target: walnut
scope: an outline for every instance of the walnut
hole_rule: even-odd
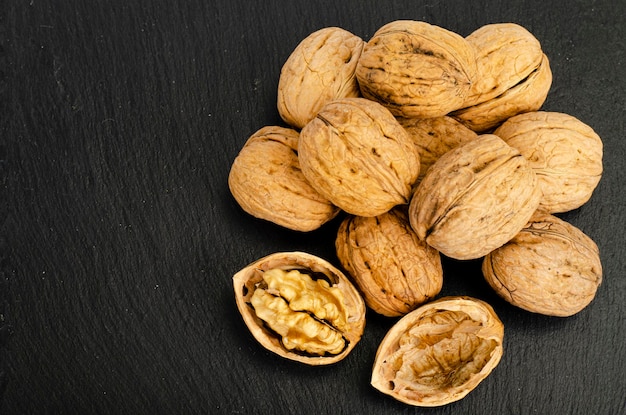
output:
[[[480,132],[490,131],[508,118],[521,113],[538,110],[545,101],[552,83],[552,74],[547,56],[543,52],[539,42],[527,29],[512,23],[497,23],[483,26],[467,36],[466,41],[476,50],[478,73],[462,109],[455,110],[451,115],[475,131]]]
[[[517,234],[527,222],[540,203],[541,192],[535,174],[524,157],[514,148],[495,135],[485,134],[446,153],[432,165],[418,186],[410,203],[410,223],[418,236],[446,256],[461,260],[479,258],[505,243]]]
[[[359,37],[346,30],[336,27],[326,27],[312,33],[299,43],[284,64],[281,70],[278,85],[278,95],[277,104],[279,113],[283,120],[294,128],[300,129],[315,116],[324,104],[335,99],[360,96],[360,90],[355,75],[356,66],[365,42]]]
[[[446,116],[430,118],[398,118],[399,122],[407,131],[418,149],[420,156],[420,173],[418,179],[419,183],[430,166],[444,154],[450,150],[461,144],[476,138],[479,135],[452,117]]]
[[[598,248],[594,241],[575,226],[544,211],[537,211],[526,226],[509,242],[485,256],[482,267],[483,274],[486,280],[497,293],[508,302],[525,310],[546,315],[566,317],[576,314],[591,303],[602,280],[602,267]]]
[[[398,20],[387,24],[378,29],[366,44],[357,65],[356,74],[363,96],[382,103],[396,116],[425,118],[441,116],[462,107],[476,74],[476,62],[474,48],[461,36],[443,28],[420,21]]]
[[[310,186],[300,169],[297,151],[299,133],[292,129],[275,126],[268,126],[260,129],[249,138],[232,164],[228,179],[229,188],[233,196],[243,210],[253,216],[293,230],[302,231],[315,230],[338,214],[339,209]]]
[[[237,306],[247,326],[257,341],[266,348],[282,357],[310,365],[324,365],[334,363],[346,357],[359,341],[363,333],[365,322],[365,305],[357,290],[343,273],[325,260],[305,252],[287,252],[271,254],[252,263],[234,275],[233,282]]]
[[[537,111],[518,115],[504,122],[494,133],[521,152],[529,161],[530,165],[536,173],[543,192],[543,197],[540,204],[541,208],[551,213],[564,212],[578,208],[590,199],[601,178],[603,170],[603,142],[591,127],[574,117],[565,113]]]
[[[400,316],[406,314],[425,302],[433,298],[440,292],[443,282],[443,273],[440,255],[436,250],[420,240],[411,228],[404,209],[397,208],[378,216],[369,218],[350,215],[343,220],[337,233],[335,244],[338,258],[360,290],[366,303],[373,311],[386,316]]]
[[[473,390],[490,374],[500,361],[503,353],[504,326],[490,305],[480,300],[470,297],[460,296],[442,298],[424,305],[401,318],[389,331],[380,343],[375,359],[371,381],[373,387],[397,400],[410,405],[425,407],[441,406],[461,399]]]
[[[380,104],[364,98],[345,98],[330,102],[321,109],[315,118],[301,130],[299,142],[299,159],[302,172],[312,187],[336,206],[349,213],[360,216],[376,216],[388,211],[396,205],[407,204],[411,195],[413,184],[419,175],[419,154],[409,135],[389,111]]]

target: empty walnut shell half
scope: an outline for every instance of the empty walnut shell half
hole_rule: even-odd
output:
[[[315,117],[301,130],[299,142],[299,159],[302,172],[312,187],[336,206],[349,213],[361,216],[376,216],[388,211],[396,205],[408,204],[411,194],[413,185],[419,174],[419,154],[407,132],[387,109],[379,103],[363,98],[345,98],[330,102],[321,109]]]
[[[262,346],[282,357],[309,365],[326,365],[340,361],[348,355],[360,340],[365,327],[365,305],[358,291],[341,271],[322,258],[303,252],[279,252],[267,256],[252,263],[234,275],[233,283],[237,307],[251,333]]]
[[[546,315],[566,317],[577,313],[591,303],[602,280],[602,267],[598,248],[594,241],[575,226],[546,212],[538,211],[521,231],[510,241],[487,255],[483,261],[482,269],[485,279],[500,296],[510,303],[525,310]]]
[[[274,126],[268,126],[260,129],[249,138],[233,162],[228,179],[229,188],[233,196],[244,211],[253,216],[296,231],[313,231],[336,216],[340,210],[315,190],[307,181],[301,171],[297,153],[299,133],[293,129]]]
[[[441,116],[462,107],[476,74],[475,52],[471,45],[461,36],[451,31],[422,21],[398,20],[389,23],[379,28],[365,45],[357,66],[356,74],[363,96],[379,102],[384,105],[396,116],[425,118]]]
[[[500,361],[503,353],[504,326],[490,305],[481,300],[464,296],[445,297],[421,306],[403,317],[390,329],[379,346],[375,359],[371,381],[373,387],[401,402],[415,406],[428,407],[440,406],[462,399],[490,374]]]
[[[347,216],[342,222],[337,233],[336,246],[337,255],[342,265],[346,269],[361,292],[367,305],[377,313],[391,317],[404,315],[437,295],[441,290],[443,283],[443,271],[439,252],[418,238],[410,226],[405,209],[397,208],[376,217]]]
[[[521,152],[527,159],[532,169],[536,172],[543,194],[540,205],[541,208],[552,213],[564,212],[580,207],[590,199],[601,178],[603,171],[603,142],[591,127],[571,115],[555,112],[536,111],[518,115],[505,121],[494,133]]]
[[[409,217],[411,225],[419,237],[445,255],[459,260],[480,258],[514,237],[525,225],[539,205],[541,193],[535,174],[519,151],[507,144],[496,135],[484,134],[447,152],[432,165],[418,186],[410,203]]]
[[[278,95],[277,104],[279,113],[283,120],[293,127],[300,129],[317,114],[323,105],[334,99],[360,96],[360,90],[355,74],[356,66],[365,42],[359,37],[346,30],[336,27],[326,27],[312,33],[299,43],[286,61],[281,70],[278,85]]]

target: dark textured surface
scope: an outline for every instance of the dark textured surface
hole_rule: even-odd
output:
[[[0,414],[172,414],[176,413],[303,414],[626,414],[626,255],[625,139],[626,3],[598,0],[561,2],[527,1],[266,1],[82,1],[0,0]],[[561,216],[593,237],[601,251],[605,277],[594,302],[579,314],[565,319],[535,315],[512,307],[496,297],[482,279],[478,262],[445,261],[446,277],[442,294],[468,294],[491,302],[506,326],[504,359],[493,373],[462,401],[430,410],[408,407],[382,395],[369,386],[370,371],[377,345],[394,320],[369,314],[363,339],[345,360],[330,367],[312,368],[282,360],[258,346],[237,314],[231,287],[231,274],[258,258],[275,251],[301,249],[336,261],[333,246],[337,220],[308,235],[291,232],[246,216],[231,198],[226,182],[230,164],[249,135],[264,125],[280,124],[275,105],[278,75],[283,62],[301,39],[320,27],[338,25],[366,39],[381,25],[396,19],[423,20],[466,35],[484,24],[509,21],[525,25],[540,41],[550,59],[555,81],[544,109],[569,113],[593,127],[605,142],[605,175],[589,203]]]

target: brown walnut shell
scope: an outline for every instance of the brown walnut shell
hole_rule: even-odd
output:
[[[232,164],[228,179],[229,188],[233,196],[244,211],[253,216],[293,230],[302,231],[315,230],[338,214],[339,209],[310,186],[300,169],[297,151],[299,133],[293,129],[274,126],[268,126],[260,129],[249,138]]]
[[[382,103],[396,116],[425,118],[441,116],[462,107],[476,74],[475,51],[462,36],[443,28],[420,21],[398,20],[387,24],[378,29],[365,46],[358,63],[356,74],[363,96]]]
[[[495,135],[485,134],[446,153],[432,165],[418,186],[411,201],[409,214],[411,225],[419,237],[446,256],[461,260],[479,258],[507,242],[522,229],[539,205],[541,194],[537,179],[527,160],[514,148]]]
[[[464,104],[467,107],[492,100],[521,82],[540,66],[543,56],[542,48],[538,39],[524,27],[513,23],[496,23],[482,26],[465,38],[475,48],[477,61],[478,73]]]
[[[477,138],[478,134],[450,116],[440,116],[442,117],[424,118],[398,118],[399,122],[407,131],[418,149],[420,156],[420,170],[418,182],[423,178],[430,166],[444,154],[459,145]]]
[[[490,131],[509,118],[521,113],[539,110],[546,99],[552,83],[552,74],[547,56],[544,54],[540,64],[527,78],[500,95],[490,100],[454,112],[449,114],[463,123],[471,129],[480,133]]]
[[[280,115],[284,121],[293,127],[300,129],[315,116],[324,104],[335,99],[360,96],[360,90],[355,74],[357,63],[365,43],[361,38],[341,28],[335,27],[326,27],[312,33],[299,43],[283,65],[279,76],[277,106]]]
[[[411,195],[413,184],[419,175],[419,154],[409,135],[390,112],[380,104],[364,98],[345,98],[330,102],[321,109],[315,118],[301,130],[299,142],[299,157],[301,169],[311,186],[336,206],[349,213],[360,216],[376,216],[389,210],[396,205],[407,204]]]
[[[542,209],[552,213],[563,212],[578,208],[590,199],[601,178],[603,171],[603,142],[591,127],[571,115],[555,112],[538,111],[518,115],[504,122],[494,133],[521,152],[529,161],[530,165],[536,173],[543,192],[543,196],[540,205]]]
[[[256,340],[268,350],[284,358],[310,365],[326,365],[340,361],[349,354],[360,340],[365,327],[365,305],[358,291],[345,275],[326,260],[304,252],[280,252],[269,255],[250,264],[234,275],[233,281],[236,303],[245,323]],[[270,306],[281,305],[285,311],[281,314],[277,313],[268,321],[260,318],[253,304],[258,290],[263,292]],[[341,349],[331,352],[309,352],[298,347],[314,343],[319,343],[331,335],[337,337],[343,341]],[[273,270],[296,271],[296,279],[277,287],[264,280],[264,275]],[[273,323],[285,326],[287,333],[279,334],[280,330]],[[317,293],[319,285],[325,287],[323,292]],[[328,294],[332,289],[333,295]]]
[[[378,216],[368,218],[356,216],[349,216],[344,219],[339,228],[335,243],[338,258],[361,292],[367,305],[374,311],[382,315],[391,317],[404,315],[433,298],[440,292],[443,284],[443,271],[439,252],[419,239],[410,226],[407,216],[403,209],[397,208]]]
[[[504,326],[490,305],[481,300],[460,295],[459,297],[445,297],[421,306],[403,317],[390,329],[379,346],[375,359],[371,381],[373,387],[397,400],[410,405],[425,407],[441,406],[461,399],[473,390],[490,374],[500,361],[503,353]]]
[[[573,225],[546,212],[538,211],[518,234],[503,246],[485,256],[482,267],[483,275],[492,288],[503,298],[510,303],[528,311],[547,315],[565,317],[576,314],[591,303],[602,280],[602,267],[598,248],[593,240]]]

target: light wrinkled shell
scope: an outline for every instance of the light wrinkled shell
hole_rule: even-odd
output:
[[[426,173],[430,166],[444,154],[459,145],[477,138],[478,134],[468,128],[458,121],[451,117],[447,116],[430,118],[398,118],[399,122],[407,131],[418,149],[420,156],[420,172],[418,180],[419,182]]]
[[[360,216],[375,216],[387,212],[394,206],[408,203],[413,185],[419,174],[419,154],[408,134],[388,110],[378,103],[362,98],[347,98],[331,102],[322,108],[316,117],[302,129],[299,142],[299,159],[303,174],[315,189],[334,204],[349,213]]]
[[[479,258],[507,242],[522,229],[539,205],[541,194],[537,179],[525,158],[516,150],[495,135],[485,134],[446,153],[432,166],[418,186],[410,203],[410,222],[419,237],[445,255],[459,260]]]
[[[310,186],[300,169],[297,153],[299,134],[296,130],[275,126],[268,126],[260,129],[249,138],[232,164],[228,179],[229,188],[233,196],[244,211],[255,217],[266,220],[290,229],[300,231],[312,231],[338,215],[339,209]]]
[[[461,399],[473,390],[490,374],[500,361],[503,353],[504,326],[490,305],[480,300],[470,297],[460,296],[442,298],[424,305],[401,318],[388,332],[379,346],[375,359],[371,381],[373,387],[401,402],[415,406],[426,407],[442,406]]]
[[[356,288],[342,272],[327,261],[316,256],[303,252],[278,252],[259,259],[245,267],[233,276],[233,285],[237,307],[247,327],[258,342],[267,349],[284,358],[300,362],[309,365],[326,365],[340,361],[349,354],[360,340],[365,326],[365,305],[362,298]],[[263,272],[275,268],[286,270],[301,270],[310,274],[316,278],[324,278],[333,286],[339,288],[343,294],[347,316],[348,327],[343,333],[347,345],[341,353],[333,355],[315,356],[305,354],[286,349],[281,342],[280,338],[258,318],[250,302],[257,285],[261,282]]]
[[[441,290],[443,283],[443,272],[439,252],[419,239],[410,226],[406,213],[398,207],[380,216],[368,218],[355,216],[347,216],[340,225],[335,243],[338,259],[350,275],[362,294],[367,305],[377,313],[392,317],[406,314],[425,302],[435,297]]]
[[[552,213],[563,212],[578,208],[590,199],[601,178],[603,170],[603,142],[591,127],[571,115],[561,113],[540,111],[517,115],[506,121],[494,133],[521,152],[529,161],[530,165],[536,173],[543,192],[543,197],[540,204],[541,208]]]
[[[540,65],[543,58],[543,52],[539,41],[525,27],[512,23],[497,23],[484,25],[465,38],[476,49],[478,75],[463,106],[471,106],[494,99],[527,78]]]
[[[539,110],[546,99],[552,83],[552,73],[547,56],[544,54],[540,64],[527,78],[500,95],[488,101],[456,111],[450,114],[473,130],[479,132],[485,132],[490,131],[509,118],[521,113]]]
[[[461,108],[476,76],[476,63],[474,50],[462,36],[448,30],[421,21],[399,20],[383,25],[366,44],[358,63],[356,73],[363,97],[381,102],[396,116],[424,118],[442,116],[454,110]]]
[[[485,279],[501,297],[513,305],[532,312],[548,315],[564,317],[574,315],[589,305],[594,298],[602,279],[602,267],[598,248],[594,241],[575,226],[550,214],[538,211],[520,233],[505,245],[493,251],[484,258],[482,269]]]
[[[293,127],[300,129],[316,115],[323,105],[334,99],[360,96],[360,91],[355,74],[356,66],[365,42],[359,37],[342,28],[334,27],[326,27],[312,33],[303,40],[294,50],[286,61],[281,70],[278,85],[278,95],[277,104],[279,113],[283,120]]]

